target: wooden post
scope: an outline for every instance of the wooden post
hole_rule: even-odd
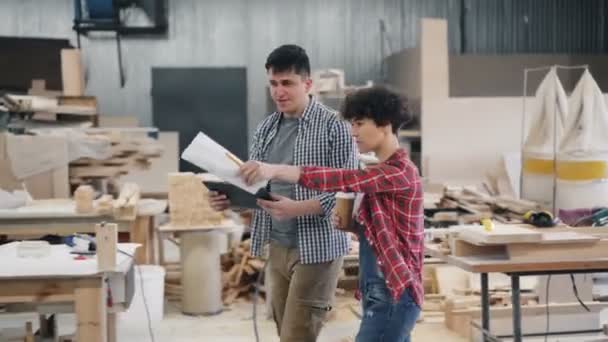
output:
[[[80,96],[84,95],[84,78],[82,70],[82,66],[80,50],[76,49],[61,49],[61,69],[62,73],[63,95],[66,96]]]
[[[104,277],[80,282],[78,286],[75,290],[75,310],[77,322],[77,341],[98,342],[107,342],[107,313],[106,302],[107,288]]]
[[[26,322],[26,333],[24,341],[27,342],[35,342],[33,332],[32,322],[28,322],[30,321]]]
[[[137,216],[135,221],[133,222],[131,232],[131,242],[142,244],[137,250],[135,254],[135,263],[139,265],[146,264],[151,264],[150,257],[150,248],[153,242],[151,236],[152,235],[150,231],[151,223],[151,216]]]
[[[118,231],[117,224],[110,223],[106,224],[99,224],[95,226],[97,249],[97,253],[98,271],[114,271],[117,264],[117,253]]]

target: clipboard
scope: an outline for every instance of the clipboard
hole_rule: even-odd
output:
[[[257,204],[256,199],[273,200],[268,191],[264,187],[260,188],[256,194],[254,195],[228,182],[216,181],[203,181],[203,184],[210,190],[226,195],[230,201],[232,207],[252,209],[261,209]]]

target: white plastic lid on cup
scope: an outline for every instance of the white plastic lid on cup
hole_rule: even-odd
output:
[[[355,199],[356,195],[355,193],[337,192],[336,194],[336,198],[347,199]]]

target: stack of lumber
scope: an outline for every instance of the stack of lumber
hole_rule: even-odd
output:
[[[504,223],[522,223],[524,214],[529,211],[537,211],[543,208],[537,203],[530,201],[503,196],[493,196],[489,195],[470,187],[446,187],[446,188],[438,206],[441,208],[459,208],[475,216],[474,218],[468,217],[468,222],[472,222],[484,218],[492,218]]]
[[[221,256],[222,282],[223,287],[222,294],[222,299],[225,305],[230,305],[240,298],[249,299],[253,294],[259,274],[263,270],[265,261],[259,259],[253,258],[250,253],[251,240],[245,240],[232,248],[229,252]],[[165,293],[168,300],[173,301],[181,301],[182,288],[181,283],[181,266],[177,263],[172,264],[165,264],[166,271],[165,284]],[[265,295],[265,290],[263,286],[260,289],[261,296]]]
[[[101,179],[115,180],[119,177],[128,173],[132,170],[139,169],[147,169],[150,165],[150,159],[159,157],[162,153],[162,146],[156,140],[142,134],[136,135],[124,134],[118,129],[108,129],[106,130],[96,130],[87,132],[88,138],[98,140],[109,141],[111,145],[108,158],[103,159],[81,158],[73,161],[69,164],[70,182],[73,185],[88,183],[92,180]]]
[[[96,126],[98,121],[98,114],[96,97],[88,96],[70,96],[52,95],[48,92],[44,95],[23,95],[5,94],[0,100],[0,105],[12,112],[27,113],[33,113],[33,119],[38,119],[44,121],[55,121],[59,122],[64,121],[68,122],[81,121],[89,122],[91,126]]]

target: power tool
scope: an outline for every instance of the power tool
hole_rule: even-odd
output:
[[[547,211],[529,211],[523,215],[523,217],[525,222],[532,225],[536,227],[543,228],[553,227],[556,225],[556,221],[551,213]]]

